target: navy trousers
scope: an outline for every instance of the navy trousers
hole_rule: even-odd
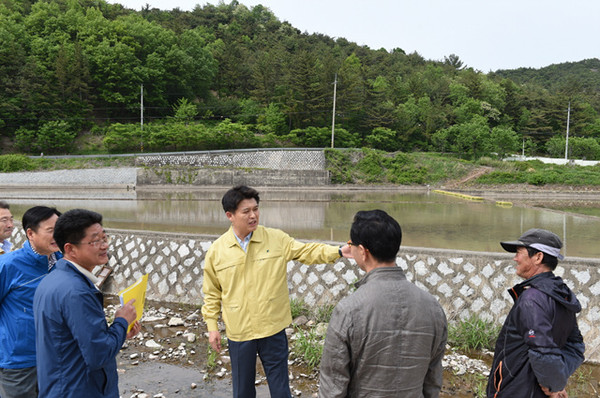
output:
[[[288,341],[284,330],[274,335],[264,338],[239,342],[229,340],[228,344],[232,368],[233,398],[256,398],[255,386],[256,368],[256,354],[260,357],[266,375],[271,398],[291,398],[288,374]]]

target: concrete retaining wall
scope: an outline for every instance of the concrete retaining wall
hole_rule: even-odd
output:
[[[282,170],[260,169],[229,169],[182,167],[165,166],[158,168],[138,168],[137,184],[141,186],[148,185],[187,185],[197,186],[214,185],[233,186],[241,184],[252,186],[277,186],[284,187],[307,186],[323,186],[329,184],[329,173],[324,170]]]
[[[322,149],[292,149],[266,148],[264,149],[220,150],[212,151],[205,151],[182,154],[152,154],[136,157],[136,164],[140,166],[184,166],[229,168],[233,167],[271,169],[276,170],[325,170],[326,164],[325,157]]]
[[[185,154],[156,154],[138,157],[135,163],[142,167],[138,169],[137,180],[138,185],[165,185],[172,184],[195,185],[235,185],[242,184],[260,186],[317,186],[329,184],[329,173],[325,170],[326,166],[325,156],[321,149],[254,149],[250,150],[212,151]]]
[[[445,310],[449,320],[463,319],[474,313],[484,319],[502,323],[512,305],[512,300],[505,290],[522,280],[516,276],[511,254],[443,250],[411,247],[402,247],[397,259],[397,265],[404,269],[409,280],[437,297]],[[113,237],[110,249],[112,256],[110,263],[114,269],[113,275],[104,286],[105,292],[113,294],[132,283],[146,273],[150,274],[147,295],[148,299],[200,304],[203,300],[201,291],[205,253],[216,237],[211,236],[116,230],[110,230],[109,234]],[[288,263],[288,282],[291,297],[301,299],[311,306],[335,303],[351,291],[352,283],[363,276],[353,260],[341,259],[335,263],[309,266],[292,261]],[[570,258],[561,262],[556,271],[577,295],[584,309],[577,318],[587,346],[586,359],[600,363],[600,330],[598,326],[600,317],[600,259]],[[20,229],[12,239],[19,247],[25,236]]]

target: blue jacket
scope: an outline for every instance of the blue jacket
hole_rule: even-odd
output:
[[[537,275],[515,286],[509,291],[515,302],[507,317],[497,340],[492,367],[487,386],[487,397],[501,398],[508,397],[546,398],[538,384],[549,387],[552,392],[563,390],[570,376],[584,360],[585,345],[576,320],[576,313],[581,312],[581,306],[574,294],[566,285],[561,278],[556,276],[551,271]]]
[[[51,397],[74,398],[119,397],[116,356],[125,340],[128,323],[123,317],[116,318],[110,327],[106,322],[103,307],[103,295],[92,283],[67,260],[63,259],[57,263],[53,272],[41,282],[34,297],[34,309],[36,333],[39,398]]]
[[[33,300],[35,291],[41,281],[48,273],[48,257],[36,254],[32,249],[30,244],[27,240],[21,249],[0,256],[0,368],[17,369],[32,367],[36,366],[35,331],[33,309]],[[61,252],[56,252],[57,259],[62,257]]]

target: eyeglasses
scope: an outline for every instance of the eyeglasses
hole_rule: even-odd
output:
[[[95,248],[101,247],[102,244],[110,245],[111,238],[109,236],[105,236],[105,237],[91,241],[87,242],[80,242],[77,244],[87,244],[94,247]]]
[[[14,218],[12,217],[2,217],[4,218],[0,218],[0,223],[5,224],[10,223],[14,223]]]
[[[347,243],[349,246],[357,246],[359,245],[354,243],[350,240],[348,240]]]

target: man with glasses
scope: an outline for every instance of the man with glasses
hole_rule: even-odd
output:
[[[111,326],[107,324],[103,308],[103,293],[95,286],[96,278],[92,272],[94,267],[107,262],[109,241],[102,225],[102,215],[88,210],[76,209],[65,212],[56,223],[54,238],[65,257],[56,264],[54,271],[40,283],[34,298],[39,398],[119,397],[116,357],[126,338],[134,337],[142,329],[138,321],[127,334],[128,325],[136,319],[136,311],[132,300],[116,311]]]
[[[325,398],[358,397],[384,397],[423,398],[438,397],[442,386],[442,364],[447,336],[447,323],[443,309],[433,296],[408,281],[402,269],[395,264],[402,237],[400,225],[383,210],[359,211],[355,216],[350,233],[351,254],[358,265],[367,275],[355,284],[356,291],[339,302],[333,311],[326,336],[321,363],[319,397]]]
[[[10,207],[8,203],[4,201],[0,201],[0,255],[6,253],[10,251],[12,247],[12,243],[8,240],[12,234],[14,230],[14,220],[12,215],[10,211]]]
[[[62,257],[54,240],[53,235],[55,224],[61,213],[56,209],[43,206],[36,206],[26,211],[21,222],[27,238],[22,248],[0,256],[0,394],[3,398],[20,397],[37,397],[36,357],[33,301],[35,290],[45,276],[50,272],[57,260]],[[12,216],[9,223],[12,227]]]
[[[257,353],[260,358],[267,377],[268,386],[272,397],[282,398],[291,397],[288,372],[288,342],[284,329],[292,322],[287,281],[287,263],[293,259],[306,264],[331,263],[342,256],[349,257],[349,248],[345,246],[341,248],[320,243],[303,243],[295,240],[281,230],[259,226],[259,192],[247,186],[237,186],[224,193],[222,203],[225,214],[231,223],[229,230],[215,241],[207,252],[205,260],[203,285],[204,301],[202,313],[209,332],[209,342],[215,351],[221,352],[221,337],[217,322],[221,311],[226,326],[232,369],[233,397],[254,397]]]

